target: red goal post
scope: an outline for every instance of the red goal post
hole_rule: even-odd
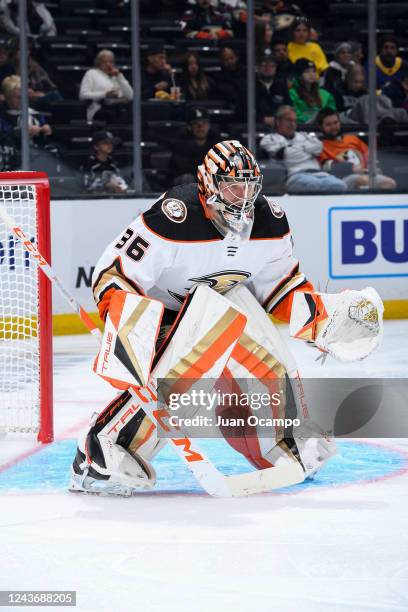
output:
[[[30,258],[29,254],[0,219],[0,433],[36,433],[39,441],[44,443],[53,441],[52,333],[52,312],[51,283],[37,265]],[[51,259],[50,218],[50,189],[47,174],[38,172],[0,173],[0,205],[16,222],[49,262]]]

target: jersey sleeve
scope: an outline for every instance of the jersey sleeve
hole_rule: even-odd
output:
[[[269,260],[252,281],[252,286],[255,296],[265,309],[269,313],[281,321],[288,322],[290,318],[293,300],[294,291],[314,291],[313,286],[299,269],[299,263],[293,253],[293,242],[290,232],[286,232],[279,240],[277,246],[277,254]]]
[[[172,265],[174,247],[170,242],[164,245],[162,238],[154,234],[144,222],[143,215],[141,215],[133,222],[118,236],[108,246],[103,253],[96,266],[93,276],[93,295],[99,311],[100,317],[105,320],[111,297],[116,290],[124,290],[138,293],[146,296],[164,270]]]

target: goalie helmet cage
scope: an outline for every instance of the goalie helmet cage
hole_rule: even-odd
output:
[[[52,311],[51,284],[22,245],[0,218],[0,433],[36,433],[38,441],[45,443],[53,441],[52,337]],[[21,228],[47,260],[51,260],[50,225],[50,190],[47,174],[38,172],[0,173],[0,204]]]

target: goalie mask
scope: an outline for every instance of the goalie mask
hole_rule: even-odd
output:
[[[216,228],[225,236],[229,233],[237,236],[242,240],[249,239],[254,219],[254,203],[261,190],[262,184],[262,176],[259,166],[251,152],[236,140],[228,140],[216,144],[208,152],[204,159],[203,164],[198,167],[198,182],[199,198],[205,210],[206,217],[211,219]]]

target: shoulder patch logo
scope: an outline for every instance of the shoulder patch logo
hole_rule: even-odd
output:
[[[170,220],[177,223],[181,223],[186,220],[187,214],[187,208],[184,202],[180,201],[182,200],[167,198],[162,203],[161,208],[166,217]]]
[[[284,215],[284,211],[280,205],[276,202],[272,200],[273,199],[267,196],[264,196],[268,203],[270,209],[273,215],[277,218],[282,218]]]

